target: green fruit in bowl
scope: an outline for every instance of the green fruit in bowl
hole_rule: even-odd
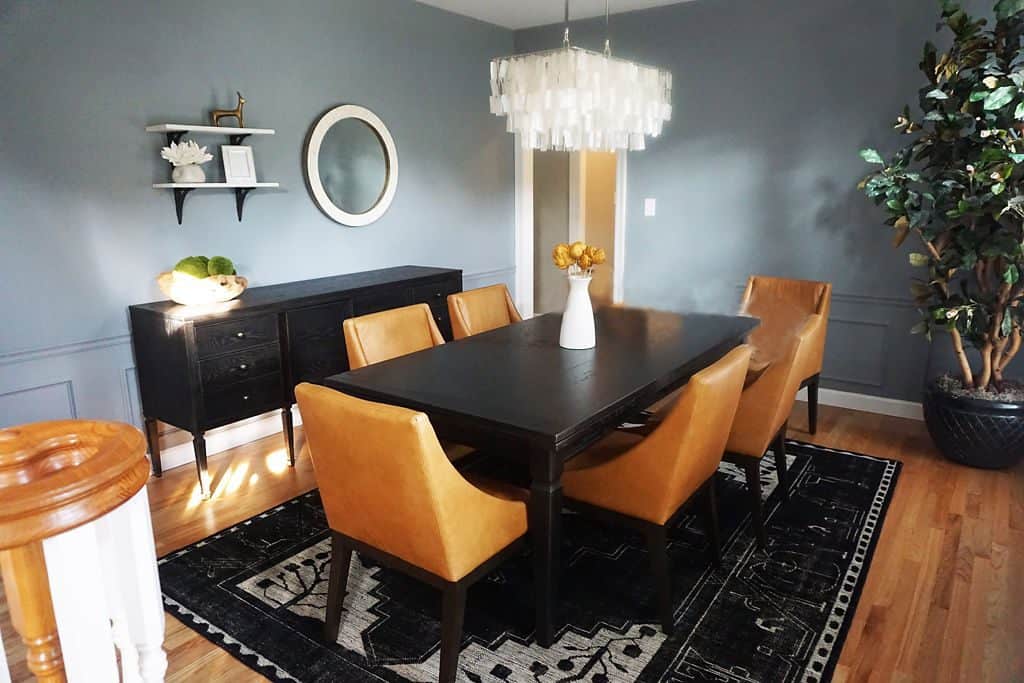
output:
[[[225,275],[236,275],[236,270],[234,265],[230,258],[220,256],[215,256],[209,259],[208,266],[208,274],[212,276]]]
[[[174,271],[186,274],[198,278],[206,278],[209,274],[209,260],[204,256],[190,256],[180,260],[174,267]]]

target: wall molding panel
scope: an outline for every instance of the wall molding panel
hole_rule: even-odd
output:
[[[52,419],[75,419],[78,415],[75,399],[73,380],[66,380],[7,390],[0,392],[0,413],[6,423],[9,419],[12,424],[24,423]]]

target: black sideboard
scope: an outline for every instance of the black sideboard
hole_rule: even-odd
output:
[[[448,295],[462,290],[462,270],[405,266],[275,285],[251,288],[234,301],[212,306],[182,306],[168,300],[129,307],[134,351],[147,438],[155,476],[161,475],[157,420],[191,432],[201,490],[205,498],[210,492],[204,432],[221,426],[280,409],[290,464],[295,458],[291,409],[294,386],[301,382],[316,382],[349,369],[341,324],[347,318],[417,303],[428,303],[446,340],[452,339],[446,301]]]

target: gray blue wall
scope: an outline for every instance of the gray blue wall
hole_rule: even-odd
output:
[[[864,146],[894,148],[899,141],[888,126],[903,105],[915,103],[922,78],[916,67],[924,40],[934,38],[938,2],[877,0],[700,0],[612,17],[613,51],[621,56],[670,69],[674,78],[674,116],[661,138],[651,141],[646,151],[629,154],[626,303],[677,309],[734,310],[747,274],[758,273],[833,281],[835,291],[825,371],[826,387],[918,401],[929,350],[921,338],[906,334],[918,317],[909,300],[906,250],[893,251],[881,214],[854,187],[868,169],[856,154]],[[560,45],[560,25],[516,32],[518,52]],[[572,25],[573,42],[597,50],[604,44],[603,19]],[[643,197],[657,198],[657,217],[643,217]]]
[[[66,416],[139,420],[126,311],[128,304],[163,298],[153,278],[186,254],[229,255],[254,286],[407,263],[464,268],[468,287],[513,279],[513,142],[502,122],[488,113],[487,62],[512,50],[512,32],[406,0],[304,0],[300,2],[221,0],[52,2],[44,0],[0,2],[0,90],[3,94],[0,156],[0,425]],[[400,169],[397,197],[386,217],[368,228],[345,228],[324,217],[310,199],[302,176],[303,144],[310,127],[323,111],[342,102],[368,106],[386,121],[397,143]],[[170,192],[149,187],[169,179],[169,166],[158,157],[163,136],[143,133],[144,125],[165,122],[204,122],[208,109],[233,105],[235,89],[246,95],[246,124],[277,129],[276,136],[250,138],[260,178],[281,182],[281,191],[256,191],[248,199],[244,223],[235,220],[233,195],[223,191],[195,192],[186,199],[184,226],[177,226]],[[225,140],[213,136],[196,138],[216,153]],[[208,175],[221,175],[219,156],[207,165]]]

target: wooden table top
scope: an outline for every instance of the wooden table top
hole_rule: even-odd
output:
[[[607,307],[596,311],[596,347],[588,350],[567,350],[558,346],[561,314],[543,315],[493,331],[327,378],[327,386],[366,399],[406,406],[432,415],[472,419],[506,433],[515,432],[556,449],[592,424],[609,419],[610,414],[642,408],[647,397],[664,394],[667,385],[679,385],[737,345],[759,324],[756,318],[706,314],[680,314],[646,309]]]

